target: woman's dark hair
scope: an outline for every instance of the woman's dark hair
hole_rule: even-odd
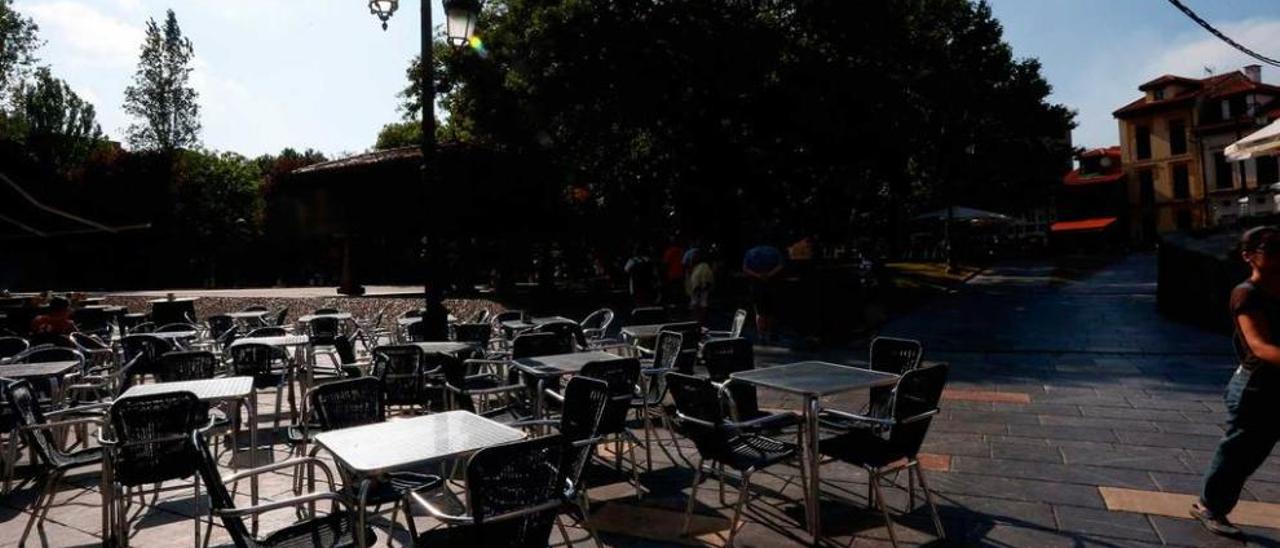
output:
[[[1280,241],[1280,229],[1274,226],[1268,225],[1264,225],[1251,228],[1242,234],[1239,241],[1239,247],[1241,252],[1253,252],[1257,250],[1265,244],[1269,244]]]

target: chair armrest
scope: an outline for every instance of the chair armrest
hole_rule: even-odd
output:
[[[726,330],[708,330],[704,333],[707,338],[730,338],[733,332]]]
[[[26,426],[21,427],[22,430],[28,431],[32,431],[48,429],[85,424],[95,424],[101,426],[103,423],[103,417],[81,417],[59,421],[49,422],[42,424]]]
[[[708,421],[688,416],[677,410],[676,417],[678,420],[687,422],[710,428],[714,428],[716,425]]]
[[[940,410],[934,409],[924,413],[901,419],[895,422],[900,425],[909,424],[923,420],[937,414]]]
[[[224,483],[229,483],[275,470],[306,464],[319,467],[323,471],[331,490],[334,489],[335,484],[332,471],[324,461],[316,457],[300,457],[265,465],[240,472],[223,479]]]
[[[76,407],[50,411],[45,413],[45,418],[51,418],[71,414],[81,413],[100,410],[109,408],[112,402],[103,402],[99,403],[88,404]]]
[[[564,395],[551,389],[546,389],[544,392],[546,396],[547,396],[559,402],[564,403]]]
[[[895,421],[891,419],[871,417],[847,412],[830,409],[823,409],[821,412],[849,420],[860,422],[864,422],[884,426],[891,426],[895,424]]]
[[[466,525],[474,523],[474,519],[469,516],[448,514],[438,509],[427,499],[417,492],[410,492],[406,496],[409,500],[423,509],[434,518],[447,524],[456,525]]]
[[[263,513],[282,508],[300,506],[324,500],[331,500],[345,507],[351,507],[350,501],[341,494],[334,492],[319,492],[248,507],[225,509],[214,509],[213,513],[220,516],[237,517]]]
[[[556,419],[528,419],[530,420],[525,420],[509,423],[508,426],[517,428],[521,427],[536,426],[558,426],[561,422]]]

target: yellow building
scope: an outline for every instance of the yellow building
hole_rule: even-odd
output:
[[[1277,181],[1275,156],[1236,163],[1228,162],[1223,153],[1227,146],[1280,115],[1280,87],[1262,83],[1260,65],[1249,65],[1242,70],[1200,79],[1165,75],[1138,86],[1144,96],[1115,111],[1119,126],[1122,160],[1128,183],[1127,193],[1130,210],[1129,234],[1134,241],[1150,242],[1160,233],[1210,226],[1233,219],[1239,210],[1239,199],[1248,197],[1252,190]]]

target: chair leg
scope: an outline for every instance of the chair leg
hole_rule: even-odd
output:
[[[907,469],[908,477],[908,505],[905,512],[909,513],[915,509],[915,467],[917,464],[914,460],[913,463],[909,465]]]
[[[927,483],[923,469],[916,469],[916,477],[919,482],[925,499],[930,508],[931,513],[938,539],[945,539],[945,533],[930,489]]]
[[[704,461],[700,457],[695,469],[695,476],[692,484],[691,491],[686,507],[685,517],[681,532],[681,536],[687,535],[691,521],[693,508],[696,500],[698,489],[702,479]]]
[[[721,463],[717,465],[717,474],[719,494],[719,499],[722,506],[728,506],[725,489],[725,482],[724,484],[725,476],[724,465]]]
[[[396,521],[401,504],[401,500],[397,499],[392,508],[390,515],[390,522],[386,532],[388,532],[387,545],[389,548],[392,544],[392,540],[396,526]]]
[[[54,492],[53,486],[59,473],[50,470],[46,479],[44,489],[35,501],[32,509],[19,542],[19,546],[24,546],[31,529],[37,520],[41,518],[46,501],[51,503]]]
[[[278,434],[280,422],[280,417],[282,409],[282,398],[285,387],[281,386],[276,388],[277,390],[274,411],[274,416],[272,433],[273,437]],[[256,448],[251,449],[256,451]]]
[[[898,545],[895,530],[882,494],[879,484],[879,475],[873,473],[871,480],[871,485],[875,495],[876,503],[885,520],[886,526],[891,543],[896,548]]]
[[[582,520],[581,524],[588,534],[596,548],[602,548],[599,537],[591,523],[589,514],[590,510],[590,502],[585,484],[581,486],[578,503],[582,516]]]
[[[563,523],[562,515],[557,515],[555,521],[558,529],[566,546],[571,546],[573,545],[568,533]],[[388,542],[388,546],[390,546],[390,542]]]
[[[646,406],[637,409],[643,414],[644,440],[646,459],[646,467],[648,472],[652,472],[652,450],[651,446],[653,435],[653,431],[652,416],[648,407]]]
[[[193,475],[193,492],[194,496],[193,501],[194,548],[201,548],[201,519],[200,500],[201,494],[199,473]]]
[[[744,507],[749,501],[750,472],[744,472],[742,476],[742,482],[739,491],[738,501],[736,502],[733,517],[730,526],[730,530],[728,538],[726,542],[726,546],[733,546],[735,537],[741,520],[741,515]]]

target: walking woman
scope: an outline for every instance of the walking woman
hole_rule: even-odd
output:
[[[1270,226],[1252,228],[1244,233],[1240,242],[1242,258],[1253,269],[1250,277],[1232,290],[1229,307],[1235,324],[1233,344],[1239,365],[1228,385],[1225,400],[1228,415],[1227,430],[1206,473],[1199,501],[1192,506],[1191,513],[1208,530],[1219,535],[1239,537],[1242,533],[1226,518],[1237,504],[1245,482],[1267,458],[1280,438],[1280,229]]]

